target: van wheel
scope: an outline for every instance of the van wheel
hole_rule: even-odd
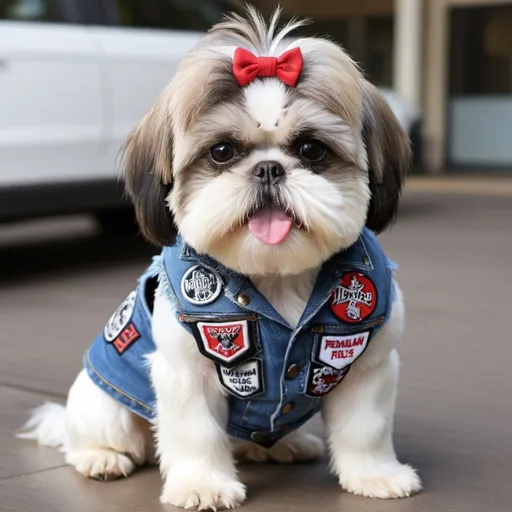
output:
[[[134,211],[130,208],[118,209],[104,210],[96,212],[95,215],[96,220],[101,227],[106,233],[118,235],[134,235],[138,233],[138,229]]]

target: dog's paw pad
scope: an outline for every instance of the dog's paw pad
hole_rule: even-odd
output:
[[[341,482],[343,488],[354,494],[372,498],[388,499],[409,497],[421,490],[422,486],[421,482],[415,470],[411,466],[397,464],[397,465],[379,472],[360,478],[349,478],[345,481]]]
[[[287,463],[311,461],[319,459],[323,454],[325,450],[325,445],[322,439],[315,435],[298,431],[286,437],[281,440],[268,450],[268,456],[273,460],[283,463]]]
[[[87,477],[103,480],[110,480],[128,476],[134,470],[135,465],[131,458],[126,455],[107,449],[90,449],[70,452],[66,456],[66,462],[74,467],[80,473]]]
[[[161,497],[162,504],[170,504],[181,508],[203,510],[211,510],[232,509],[238,507],[245,501],[246,495],[245,486],[236,480],[231,480],[223,478],[217,478],[211,475],[209,477],[188,479],[182,478],[168,478]]]

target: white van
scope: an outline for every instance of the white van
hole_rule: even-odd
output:
[[[0,0],[0,221],[46,215],[79,212],[93,212],[105,227],[119,230],[128,220],[122,186],[118,179],[118,156],[124,139],[169,80],[177,63],[201,36],[202,32],[220,19],[222,13],[233,9],[234,2],[229,0]]]

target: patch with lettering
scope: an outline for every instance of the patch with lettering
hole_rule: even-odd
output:
[[[195,305],[204,305],[209,304],[216,300],[220,294],[222,289],[222,282],[220,276],[214,271],[200,265],[195,265],[187,270],[183,276],[181,282],[181,291],[186,300]]]
[[[309,371],[306,390],[305,394],[312,397],[321,397],[326,395],[330,392],[344,379],[350,368],[346,367],[341,370],[337,370],[329,366],[314,364],[316,363],[311,363]]]
[[[228,368],[232,368],[252,356],[256,354],[256,347],[253,342],[251,328],[248,320],[239,320],[241,321],[219,322],[199,322],[195,325],[196,339],[199,349],[202,354]]]
[[[264,381],[263,376],[262,363],[260,359],[252,359],[234,368],[227,368],[220,365],[216,365],[220,382],[227,391],[238,398],[246,399],[261,394],[264,390]]]
[[[341,370],[349,366],[363,353],[367,346],[371,331],[365,331],[357,333],[344,335],[324,335],[319,338],[316,359],[317,362],[326,364],[337,370]]]
[[[124,353],[126,349],[130,347],[134,342],[138,340],[141,336],[133,322],[129,322],[127,326],[122,330],[118,337],[112,341],[112,344],[116,350],[120,355]]]
[[[377,304],[377,290],[372,280],[364,274],[355,272],[351,272],[343,275],[338,286],[333,291],[330,301],[330,307],[335,316],[348,323],[357,323],[369,317],[373,312]]]
[[[118,353],[121,354],[136,341],[141,337],[135,325],[131,319],[135,307],[136,291],[132,291],[128,296],[121,304],[110,318],[104,328],[103,333],[104,338],[108,343],[112,344]]]

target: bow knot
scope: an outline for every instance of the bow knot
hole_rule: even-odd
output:
[[[276,77],[290,87],[295,87],[302,69],[303,61],[301,50],[297,47],[290,50],[284,53],[279,57],[258,57],[243,48],[236,48],[233,61],[233,72],[238,85],[243,86],[248,84],[258,77]]]

